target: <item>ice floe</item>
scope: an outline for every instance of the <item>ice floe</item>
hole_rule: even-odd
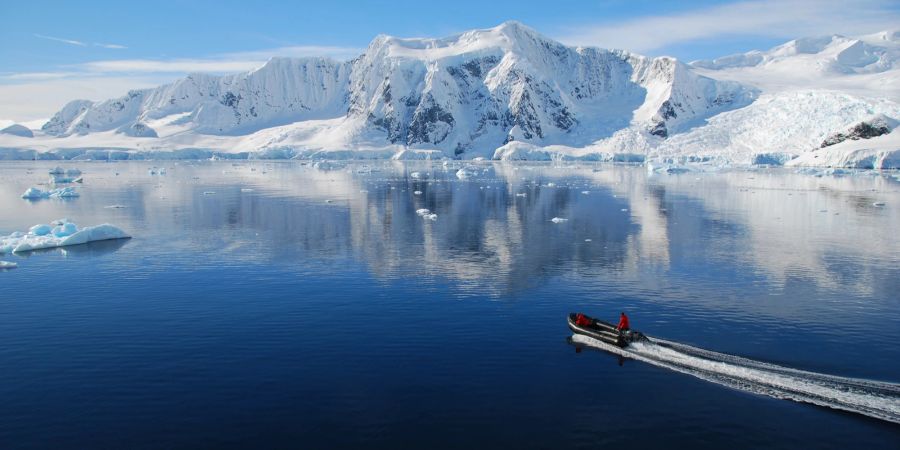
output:
[[[459,169],[456,173],[457,178],[462,179],[466,179],[477,175],[482,171],[478,168],[473,166],[467,166]]]
[[[568,221],[569,220],[565,218],[555,217],[551,219],[551,222],[559,224],[559,223],[563,223]]]
[[[17,267],[17,263],[4,261],[0,261],[0,270],[11,269],[15,268]]]
[[[0,254],[21,252],[89,243],[90,242],[115,239],[128,238],[132,237],[118,227],[108,224],[103,224],[79,229],[75,224],[66,219],[61,219],[48,224],[39,224],[30,228],[28,232],[15,232],[7,236],[0,236]]]
[[[81,195],[72,187],[57,188],[45,191],[35,187],[31,187],[22,194],[21,198],[29,200],[34,200],[52,198],[73,198],[78,197]]]

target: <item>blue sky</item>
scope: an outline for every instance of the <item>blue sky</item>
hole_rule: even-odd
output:
[[[650,55],[671,55],[687,61],[770,47],[796,37],[832,34],[864,34],[897,27],[900,22],[900,2],[880,0],[842,1],[829,0],[661,1],[566,1],[546,2],[462,0],[447,2],[398,1],[260,2],[237,1],[139,2],[107,1],[75,2],[32,0],[28,2],[0,2],[0,119],[25,121],[48,117],[67,101],[77,98],[100,99],[123,94],[127,89],[153,86],[194,71],[225,72],[248,70],[271,56],[325,55],[343,59],[357,55],[377,33],[408,37],[442,37],[470,29],[491,27],[507,20],[518,20],[548,36],[568,44],[622,48]]]

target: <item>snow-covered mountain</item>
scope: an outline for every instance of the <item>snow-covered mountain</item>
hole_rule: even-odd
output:
[[[796,40],[770,50],[686,64],[669,57],[649,58],[624,51],[564,46],[519,23],[508,22],[491,29],[475,30],[444,39],[376,37],[360,57],[346,63],[325,58],[274,58],[253,72],[224,76],[195,74],[158,88],[128,92],[127,96],[98,103],[80,100],[68,103],[31,139],[13,135],[0,136],[0,148],[27,148],[43,151],[69,148],[144,151],[195,149],[285,157],[495,157],[499,159],[602,158],[621,153],[673,159],[690,155],[723,156],[737,163],[751,160],[755,154],[779,153],[791,156],[812,150],[826,138],[874,117],[884,117],[893,125],[900,116],[897,69],[898,33],[881,33],[856,39],[841,37]]]
[[[50,135],[65,136],[115,130],[137,137],[148,132],[147,122],[177,115],[175,122],[188,126],[195,133],[210,134],[244,134],[270,127],[305,120],[337,116],[346,112],[350,64],[323,58],[273,58],[262,67],[252,72],[226,76],[195,74],[158,88],[132,91],[125,96],[94,104],[84,100],[76,100],[68,104],[43,126],[42,130]],[[128,134],[138,128],[137,134]]]

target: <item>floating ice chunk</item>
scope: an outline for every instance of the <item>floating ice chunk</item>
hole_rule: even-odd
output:
[[[50,178],[48,182],[51,184],[65,184],[75,182],[76,178],[58,174],[53,174]],[[82,177],[77,177],[80,178]]]
[[[313,164],[313,166],[316,169],[324,171],[344,169],[345,165],[346,164],[327,161],[319,161]]]
[[[51,179],[57,179],[74,178],[79,176],[83,173],[78,169],[71,169],[65,170],[58,166],[48,171],[48,174],[51,175]]]
[[[568,221],[569,220],[565,218],[555,217],[551,219],[551,222],[559,224],[559,223],[563,223]]]
[[[92,227],[86,227],[68,236],[61,241],[60,246],[74,245],[97,241],[126,238],[129,238],[129,235],[119,228],[109,224],[103,224]]]
[[[119,204],[116,204],[112,205],[108,205],[103,208],[112,209],[122,209],[127,207],[127,206]]]
[[[22,194],[21,198],[26,199],[40,199],[49,197],[49,193],[34,187],[30,187],[26,192]]]
[[[255,191],[251,188],[243,188],[242,187],[241,192],[252,192]]]
[[[590,194],[590,191],[581,191],[581,194],[586,195]]]
[[[626,212],[629,210],[627,208],[623,208],[619,211]]]
[[[651,163],[647,163],[647,167],[648,173],[671,174],[678,174],[685,173],[690,171],[688,168],[679,166],[666,164],[661,166],[655,166]]]
[[[436,221],[438,216],[436,215],[438,214],[430,213],[432,214],[427,214],[423,215],[423,218],[428,219],[426,220]]]
[[[24,199],[32,200],[52,198],[72,198],[81,196],[73,187],[57,188],[49,191],[44,191],[38,188],[32,187],[20,196]]]
[[[88,243],[89,242],[113,239],[127,238],[131,237],[119,228],[109,224],[104,224],[92,227],[87,227],[79,230],[75,224],[64,219],[52,222],[57,226],[49,233],[39,234],[34,232],[43,233],[49,226],[40,224],[33,227],[28,233],[16,232],[6,236],[0,236],[0,253],[25,252],[40,249],[51,248]]]
[[[471,177],[476,176],[481,172],[479,168],[471,166],[467,166],[458,170],[456,173],[457,178],[462,179],[466,179]]]
[[[422,177],[421,173],[419,172],[412,172],[410,175],[411,178],[415,178],[418,179]]]
[[[873,206],[878,207],[883,207],[885,206],[885,202],[875,202],[874,201]]]
[[[425,208],[421,208],[416,210],[416,214],[420,216],[424,216],[425,215],[430,214],[430,210]]]
[[[422,191],[417,190],[413,192],[415,196],[416,195],[422,195]]]
[[[557,185],[553,182],[549,182],[545,185],[548,187],[554,187]]]
[[[592,239],[588,238],[588,239],[583,240],[586,242],[592,242]]]
[[[17,263],[4,261],[0,261],[0,270],[12,269],[17,267]]]
[[[205,191],[201,194],[204,195],[213,195],[217,193],[213,191],[212,191]]]

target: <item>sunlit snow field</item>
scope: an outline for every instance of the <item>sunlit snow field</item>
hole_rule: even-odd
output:
[[[65,162],[58,165],[84,172],[77,199],[22,200],[25,190],[46,182],[52,162],[0,162],[0,236],[65,217],[83,227],[110,222],[134,238],[0,257],[19,266],[0,275],[0,447],[163,448],[203,447],[312,448],[558,448],[638,445],[648,447],[890,448],[900,443],[900,425],[861,414],[777,398],[750,382],[725,383],[693,373],[599,351],[570,336],[565,314],[577,310],[612,320],[626,310],[634,327],[666,341],[814,373],[900,384],[900,176],[897,172],[797,173],[787,169],[695,170],[684,173],[650,173],[644,166],[401,162],[307,163],[302,162]],[[862,392],[863,402],[900,414],[900,395],[879,384],[879,392]],[[813,395],[832,396],[815,384]]]

